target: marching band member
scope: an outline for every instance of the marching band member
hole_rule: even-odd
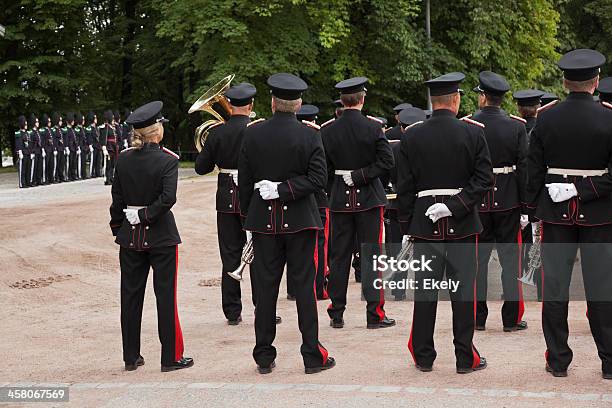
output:
[[[568,343],[568,300],[571,275],[577,251],[579,247],[590,328],[602,363],[603,379],[612,379],[612,277],[610,273],[612,233],[612,108],[595,102],[592,95],[598,85],[599,69],[605,62],[605,57],[595,50],[579,49],[565,54],[557,64],[564,74],[564,85],[570,92],[565,100],[540,113],[530,141],[528,164],[529,179],[528,188],[528,202],[535,217],[543,222],[542,254],[543,270],[542,284],[543,288],[542,323],[546,346],[546,370],[556,377],[565,377],[573,355]]]
[[[231,116],[225,123],[220,122],[210,129],[202,150],[197,156],[195,164],[195,172],[201,175],[209,173],[214,170],[216,164],[219,168],[216,197],[217,227],[219,249],[222,262],[221,281],[222,305],[223,312],[229,325],[238,325],[242,320],[241,314],[242,308],[240,283],[227,274],[240,267],[243,248],[247,241],[247,237],[242,228],[242,220],[240,216],[240,205],[238,183],[238,159],[245,129],[249,123],[256,91],[253,85],[246,83],[242,83],[232,87],[226,91],[225,96],[229,101],[232,109]],[[251,278],[253,302],[255,304],[254,276],[251,272]]]
[[[612,103],[612,77],[608,77],[600,80],[599,85],[597,89],[599,93],[600,103],[608,103],[608,104]]]
[[[140,336],[143,304],[149,269],[152,268],[157,307],[159,336],[162,347],[161,358],[161,371],[165,372],[191,367],[194,359],[183,356],[183,338],[178,315],[177,299],[178,247],[181,241],[171,209],[176,201],[178,174],[178,155],[159,145],[164,136],[163,122],[168,121],[161,116],[162,102],[157,101],[141,106],[127,120],[136,129],[134,147],[123,151],[118,157],[111,192],[112,196],[110,228],[120,247],[121,287],[121,321],[123,344],[123,356],[126,371],[134,371],[145,362],[140,353]]]
[[[438,290],[425,288],[425,279],[442,280],[444,275],[458,284],[455,291],[450,291],[453,315],[452,321],[457,373],[466,373],[486,368],[486,362],[473,345],[475,306],[474,292],[477,267],[477,251],[478,235],[482,229],[476,206],[484,193],[492,187],[493,176],[489,152],[481,124],[472,120],[461,121],[456,118],[460,105],[460,92],[459,85],[465,77],[463,73],[450,73],[425,82],[430,90],[433,109],[432,117],[425,122],[415,126],[402,138],[398,168],[398,194],[399,216],[402,232],[411,236],[414,241],[414,259],[424,258],[431,261],[429,267],[415,271],[416,286],[412,326],[408,347],[417,368],[422,371],[431,371],[437,354],[434,345],[434,334],[438,297]]]
[[[403,133],[402,130],[403,127],[399,117],[399,113],[403,110],[413,106],[409,103],[400,103],[393,108],[396,121],[396,125],[392,128],[386,131],[385,134],[388,140],[400,140]]]
[[[477,284],[477,301],[476,330],[485,330],[488,313],[487,300],[488,266],[492,251],[495,246],[502,267],[501,278],[504,297],[504,301],[501,311],[504,332],[509,332],[527,329],[527,322],[523,321],[524,305],[521,283],[518,279],[522,276],[521,256],[522,242],[521,228],[527,227],[528,217],[522,209],[526,200],[525,193],[527,178],[527,137],[524,119],[504,112],[501,108],[505,93],[510,90],[510,86],[504,77],[491,71],[484,71],[479,74],[479,84],[474,90],[478,92],[479,110],[471,119],[484,124],[484,133],[491,157],[493,168],[493,186],[483,197],[478,206],[479,214],[483,229],[479,236]]]
[[[30,181],[31,167],[32,163],[30,157],[30,144],[29,133],[27,130],[27,121],[24,115],[18,116],[18,122],[19,130],[15,132],[15,151],[18,162],[18,170],[19,188],[26,188],[31,186]]]
[[[276,334],[275,315],[279,287],[285,265],[287,266],[287,279],[292,280],[295,290],[299,327],[302,337],[301,351],[306,374],[316,373],[333,367],[336,362],[319,342],[316,300],[314,288],[318,259],[317,232],[322,226],[314,195],[325,186],[326,174],[325,156],[318,131],[314,126],[297,121],[295,113],[300,109],[302,93],[308,88],[304,81],[292,74],[280,73],[269,77],[267,82],[271,89],[273,115],[270,119],[253,124],[245,130],[238,166],[240,210],[246,217],[244,228],[253,234],[254,262],[255,268],[250,272],[256,274],[257,305],[255,315],[256,344],[252,353],[261,374],[270,373],[275,366],[276,350],[273,343]]]
[[[393,166],[393,156],[387,140],[384,135],[379,121],[365,116],[361,113],[365,100],[365,86],[368,80],[364,77],[358,77],[339,82],[336,87],[340,92],[344,109],[341,118],[327,122],[320,128],[327,160],[329,178],[331,231],[329,255],[330,272],[329,276],[328,291],[331,301],[328,311],[331,327],[342,328],[344,324],[343,315],[346,308],[346,298],[352,253],[357,235],[359,247],[363,244],[377,244],[382,245],[384,208],[387,202],[384,190],[379,178]],[[372,282],[363,282],[364,287],[377,293],[366,296],[367,303],[366,312],[367,328],[374,329],[395,326],[395,320],[388,318],[384,310],[384,291],[371,288]]]

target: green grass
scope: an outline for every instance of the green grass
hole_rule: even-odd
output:
[[[182,168],[194,168],[195,162],[191,161],[179,161],[179,167]]]
[[[13,166],[10,166],[6,167],[0,167],[0,174],[3,174],[12,173],[16,172],[16,168]]]

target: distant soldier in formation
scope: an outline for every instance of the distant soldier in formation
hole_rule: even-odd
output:
[[[127,140],[123,134],[123,127],[121,124],[121,119],[120,115],[118,111],[114,111],[113,114],[112,126],[115,131],[117,142],[117,148],[120,153],[123,150],[128,147],[127,144]]]
[[[66,121],[64,130],[64,140],[66,144],[67,176],[70,181],[73,181],[77,179],[77,149],[78,147],[75,129],[74,130],[75,120],[75,114],[69,111],[66,115]]]
[[[104,157],[104,167],[105,185],[111,185],[112,183],[114,172],[114,168],[119,151],[117,143],[117,135],[113,123],[114,119],[112,111],[108,110],[104,113],[104,124],[99,127],[100,137],[100,141]]]
[[[63,123],[63,117],[55,111],[52,116],[52,123],[53,127],[52,129],[54,141],[54,172],[55,170],[54,178],[56,182],[63,182],[67,181],[66,164],[67,157],[66,156],[66,146],[62,127]]]
[[[397,105],[393,108],[396,124],[394,127],[386,131],[385,134],[388,140],[400,140],[402,133],[402,125],[399,118],[399,113],[403,110],[413,106],[409,103],[404,102]]]
[[[30,187],[31,163],[32,165],[30,154],[30,144],[29,133],[27,130],[27,121],[24,115],[18,117],[19,130],[15,132],[15,152],[18,162],[18,168],[19,188],[25,188]]]
[[[43,127],[39,131],[41,138],[42,149],[44,153],[43,162],[43,166],[44,184],[49,184],[54,183],[54,154],[55,150],[53,137],[52,124],[50,117],[46,114],[42,114],[42,123]]]
[[[102,157],[101,147],[99,141],[99,133],[97,125],[97,115],[93,112],[88,112],[86,120],[86,125],[85,129],[86,135],[86,140],[88,145],[89,169],[89,176],[93,178],[101,176],[101,155]]]
[[[39,121],[35,114],[32,113],[29,118],[29,131],[30,147],[31,169],[30,186],[37,186],[41,184],[42,180],[42,152],[43,152],[39,130]]]
[[[133,128],[128,122],[127,124],[127,119],[131,113],[130,109],[126,108],[124,111],[124,115],[123,120],[124,120],[121,124],[122,129],[122,133],[124,140],[124,147],[127,148],[131,146],[132,139],[133,135]]]

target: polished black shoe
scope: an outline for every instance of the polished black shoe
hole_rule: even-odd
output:
[[[480,357],[480,362],[478,366],[474,368],[470,367],[465,367],[457,368],[456,371],[459,374],[465,374],[470,373],[474,371],[484,370],[487,366],[487,362],[485,357]]]
[[[503,330],[505,332],[512,332],[516,331],[525,330],[528,328],[528,325],[526,321],[520,321],[517,325],[510,327],[504,327]]]
[[[394,319],[388,318],[386,315],[380,322],[372,323],[368,323],[367,326],[368,329],[375,329],[391,327],[395,325],[396,321]]]
[[[242,322],[242,318],[243,317],[239,316],[237,318],[232,320],[228,319],[227,322],[227,324],[231,326],[235,326]]]
[[[276,316],[275,321],[276,324],[278,324],[282,323],[282,318],[280,316]]]
[[[144,359],[142,356],[138,356],[140,357],[133,363],[125,363],[125,370],[128,371],[132,371],[136,370],[139,366],[143,366],[145,364]]]
[[[567,377],[567,370],[556,371],[551,368],[547,363],[545,369],[547,370],[545,371],[549,373],[554,377]]]
[[[416,367],[419,371],[424,372],[431,372],[432,370],[432,366],[423,366],[416,364]]]
[[[612,380],[612,373],[610,373],[602,372],[602,378],[608,380]]]
[[[258,366],[257,367],[259,374],[268,374],[272,372],[275,367],[275,362],[273,361],[270,365],[266,367]]]
[[[290,294],[287,294],[287,300],[294,301],[296,300],[296,297]]]
[[[484,324],[482,325],[480,325],[476,324],[475,326],[475,330],[480,331],[485,331],[486,328]]]
[[[344,320],[341,318],[337,318],[333,319],[330,319],[330,326],[337,329],[345,327],[344,326]]]
[[[319,372],[333,368],[336,364],[335,359],[332,357],[328,357],[326,363],[320,366],[312,367],[306,367],[305,370],[305,374],[312,374],[319,373]]]
[[[195,364],[192,358],[186,357],[182,357],[181,360],[174,362],[169,365],[162,365],[161,367],[161,371],[164,372],[174,371],[191,367]]]

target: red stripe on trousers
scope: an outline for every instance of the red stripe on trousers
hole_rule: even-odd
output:
[[[522,282],[519,280],[522,275],[522,230],[519,228],[517,239],[518,245],[518,269],[517,273],[518,293],[519,296],[518,301],[518,314],[516,323],[519,324],[522,320],[524,314],[525,308],[523,296],[522,286]]]
[[[382,251],[383,235],[384,235],[383,231],[384,227],[384,207],[380,207],[379,237],[378,239],[379,251],[383,252]],[[385,316],[384,308],[383,310],[384,304],[384,289],[381,288],[379,294],[379,303],[376,308],[376,311],[381,322]],[[379,279],[382,275],[382,272],[379,272]]]
[[[313,294],[315,309],[315,319],[318,315],[317,305],[316,286],[316,273],[318,269],[318,264],[319,260],[318,253],[318,231],[315,235],[315,243],[314,247],[313,258],[315,270],[315,277],[313,280]],[[322,365],[326,364],[328,357],[328,351],[318,342],[318,348],[321,354],[322,358]]]
[[[412,323],[411,326],[410,334],[408,344],[408,348],[413,360],[416,365],[417,363],[413,348],[412,339],[413,337],[414,323]]]
[[[329,297],[327,290],[327,285],[326,281],[329,274],[328,259],[329,232],[330,218],[330,212],[329,208],[325,208],[326,218],[324,229],[324,260],[323,258],[324,266],[323,292],[324,299]]]
[[[478,234],[475,236],[476,256],[475,255],[476,263],[476,275],[474,279],[473,286],[474,299],[473,302],[474,330],[476,322],[477,298],[477,293],[476,284],[478,269],[478,239],[479,237]],[[478,352],[472,342],[472,347],[473,359],[472,368],[477,368],[480,364],[480,356]]]
[[[175,332],[175,361],[179,361],[183,357],[184,347],[182,332],[179,320],[177,304],[177,287],[178,265],[179,260],[178,253],[178,244],[176,247],[176,256],[174,288],[174,310]]]

